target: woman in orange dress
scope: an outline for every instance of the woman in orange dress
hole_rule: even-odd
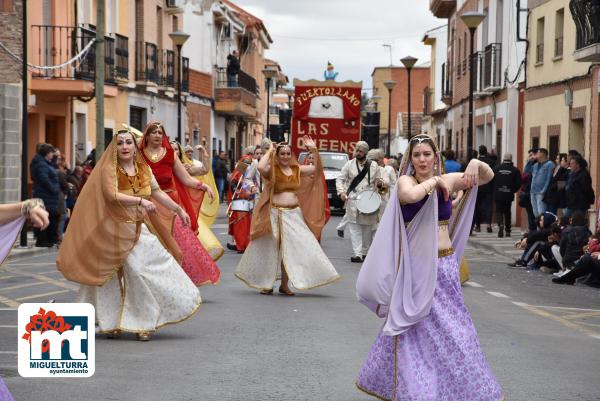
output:
[[[173,235],[183,255],[182,268],[194,283],[198,286],[211,283],[216,285],[220,279],[220,271],[215,262],[197,238],[198,226],[198,216],[205,192],[213,202],[215,196],[209,186],[191,177],[181,162],[176,156],[170,144],[164,128],[160,122],[153,122],[146,126],[140,146],[142,155],[151,169],[161,189],[187,212],[191,220],[190,227],[186,227],[179,218],[176,218],[173,230]]]

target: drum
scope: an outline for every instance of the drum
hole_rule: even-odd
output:
[[[371,190],[366,190],[357,195],[357,208],[359,212],[365,215],[372,215],[377,213],[380,207],[382,202],[381,197],[377,191]]]

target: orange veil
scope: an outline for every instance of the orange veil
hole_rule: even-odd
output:
[[[311,150],[314,156],[316,172],[310,176],[301,176],[301,185],[297,194],[301,209],[306,223],[308,227],[315,236],[319,237],[322,230],[326,222],[325,204],[324,199],[325,193],[324,189],[325,185],[322,164],[318,150]],[[252,240],[272,232],[270,217],[271,200],[274,192],[274,176],[275,155],[272,151],[270,160],[271,166],[271,177],[261,176],[264,184],[264,189],[261,195],[252,215],[252,219],[250,236]],[[300,165],[292,152],[292,159],[289,165]]]
[[[146,222],[149,227],[158,237],[167,250],[179,261],[181,261],[181,252],[170,233],[172,228],[174,214],[166,218],[156,213],[146,214],[144,209],[138,206],[127,206],[117,201],[118,186],[116,134],[96,165],[80,193],[57,257],[57,267],[67,279],[81,284],[100,286],[109,280],[122,266],[128,254],[132,250],[139,238],[142,223]],[[149,185],[153,174],[138,150],[134,158],[142,184]]]

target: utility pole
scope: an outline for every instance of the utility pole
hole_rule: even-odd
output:
[[[25,201],[28,197],[28,88],[28,71],[27,64],[28,60],[27,53],[27,0],[22,0],[22,56],[22,96],[21,100],[22,104],[21,139],[22,144],[21,159],[21,201]],[[20,247],[27,247],[27,230],[26,225],[22,229],[20,235]]]
[[[104,30],[104,6],[105,8],[104,0],[98,0],[97,5],[96,32],[95,55],[95,87],[96,109],[96,162],[100,159],[105,147],[104,139],[104,89],[105,67],[105,53]]]

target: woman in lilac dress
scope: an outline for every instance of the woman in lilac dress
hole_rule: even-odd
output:
[[[485,184],[493,178],[493,172],[486,164],[474,159],[470,161],[464,173],[443,174],[441,160],[437,147],[429,136],[417,135],[411,139],[401,165],[399,177],[357,281],[357,293],[359,300],[385,321],[381,330],[360,372],[356,383],[359,389],[383,400],[406,401],[499,401],[503,399],[502,391],[483,354],[474,325],[464,301],[459,279],[459,263],[468,237],[478,185]],[[461,190],[467,190],[460,204],[453,213],[449,194]]]

